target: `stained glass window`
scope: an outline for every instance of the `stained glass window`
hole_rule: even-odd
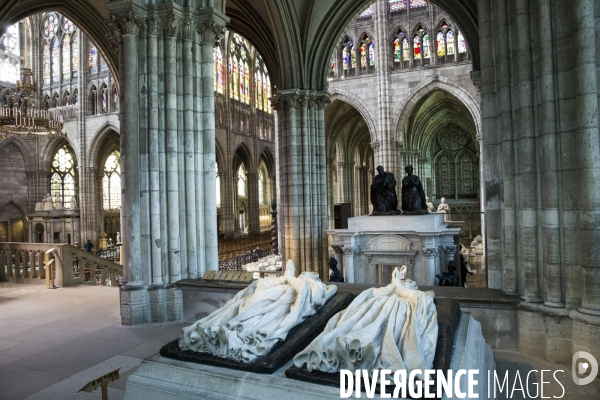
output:
[[[245,169],[243,164],[241,164],[238,170],[238,196],[246,196],[246,176]]]
[[[69,20],[67,18],[63,17],[62,23],[62,27],[64,32],[70,34],[74,32],[76,28],[74,24]]]
[[[234,100],[239,100],[239,89],[238,80],[239,80],[238,63],[237,58],[234,54],[233,59],[233,61],[232,76],[231,76],[233,84],[232,83],[232,88],[233,96]]]
[[[411,9],[423,7],[425,7],[429,4],[424,0],[411,0],[410,3],[410,7]]]
[[[268,74],[266,72],[266,98],[265,96],[266,101],[265,102],[267,106],[266,108],[267,108],[268,113],[272,113],[272,108],[270,99],[272,94],[271,93],[271,87],[270,78]]]
[[[250,104],[250,95],[249,74],[249,66],[247,62],[244,62],[244,77],[243,75],[244,81],[244,100],[246,104]]]
[[[358,18],[367,18],[372,16],[373,14],[373,5],[369,5],[364,11],[359,14]]]
[[[477,197],[479,178],[479,169],[478,160],[475,154],[467,150],[465,150],[458,158],[458,169],[460,176],[459,183],[460,181],[459,193],[459,197]]]
[[[65,208],[70,208],[72,198],[75,197],[75,160],[73,154],[69,148],[65,145],[56,152],[51,167],[51,194],[54,202],[61,202]]]
[[[220,46],[216,46],[213,53],[214,59],[214,66],[215,70],[214,77],[215,82],[214,85],[215,86],[214,90],[222,95],[224,90],[223,73],[223,61],[222,52]]]
[[[409,41],[407,37],[404,37],[403,40],[403,60],[405,61],[409,60],[410,56],[410,48]]]
[[[229,86],[229,95],[232,99],[234,95],[233,92],[233,78],[232,80],[233,73],[232,60],[232,56],[230,53],[230,56],[228,58],[228,66]]]
[[[367,65],[367,51],[366,44],[364,43],[362,43],[360,47],[360,53],[361,65],[362,67],[366,67]]]
[[[63,80],[67,80],[70,79],[71,71],[71,51],[70,40],[69,35],[65,34],[62,41],[62,68]]]
[[[71,48],[72,46],[71,66],[72,76],[74,79],[77,75],[79,59],[78,57],[79,47],[79,36],[77,32],[76,31],[73,35],[72,43]]]
[[[394,62],[401,62],[402,60],[402,44],[400,39],[398,38],[396,38],[394,42]]]
[[[458,51],[459,53],[463,53],[467,52],[467,45],[462,34],[463,33],[459,31],[458,34]]]
[[[369,45],[369,65],[374,67],[375,63],[374,55],[375,51],[374,44],[372,41]]]
[[[55,35],[58,25],[58,18],[56,14],[50,13],[43,19],[42,24],[42,35],[47,39],[51,39]]]
[[[121,205],[121,188],[120,165],[120,153],[116,150],[110,154],[105,163],[103,181],[103,208],[106,210],[120,209]]]
[[[389,11],[392,13],[401,11],[406,9],[407,8],[406,4],[406,0],[389,0]]]
[[[330,72],[334,72],[335,70],[335,55],[333,55],[330,62]]]
[[[421,58],[421,40],[419,35],[415,35],[413,41],[413,50],[414,58],[416,59]]]
[[[446,35],[447,45],[447,53],[448,55],[452,55],[455,53],[454,42],[454,34],[452,31],[448,31]]]
[[[108,67],[105,58],[101,56],[99,56],[100,71],[103,72],[108,70]]]
[[[63,95],[63,105],[67,106],[70,105],[70,95],[68,91],[65,91]]]
[[[263,110],[263,90],[262,75],[261,71],[257,70],[255,73],[255,77],[256,99],[256,108],[259,109]]]
[[[92,45],[89,51],[88,59],[89,73],[92,74],[96,74],[98,71],[98,53],[96,47]]]
[[[351,64],[350,57],[350,52],[347,46],[343,46],[342,51],[343,66],[343,70],[345,70],[349,69]]]
[[[425,58],[429,58],[430,56],[430,46],[429,35],[427,34],[426,33],[423,37],[423,57]]]
[[[51,46],[51,60],[52,82],[58,82],[60,77],[60,46],[58,38],[55,37],[52,41]]]
[[[42,57],[43,61],[43,78],[44,84],[50,84],[50,47],[48,42],[45,42],[43,45]]]
[[[107,113],[108,111],[108,96],[107,89],[106,85],[101,87],[102,113]]]
[[[19,38],[19,24],[18,23],[8,27],[5,33],[0,38],[0,49],[3,49],[5,53],[0,58],[0,81],[11,82],[16,82],[19,78],[20,53]]]
[[[118,112],[119,110],[119,97],[118,92],[116,87],[113,87],[113,110],[114,112]]]
[[[78,102],[79,100],[78,95],[78,91],[79,90],[75,89],[73,94],[73,98],[72,103],[76,106],[78,106]]]
[[[445,42],[444,35],[442,31],[438,31],[436,42],[437,54],[440,58],[441,57],[445,56],[446,52],[445,47]]]
[[[259,204],[263,204],[264,202],[264,181],[263,172],[262,169],[259,173],[258,186],[258,190]]]

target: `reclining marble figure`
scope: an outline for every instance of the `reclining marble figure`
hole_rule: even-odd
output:
[[[364,369],[371,371],[378,369],[405,370],[409,373],[415,369],[432,369],[435,353],[438,333],[437,312],[433,301],[434,295],[433,291],[420,292],[414,281],[403,279],[407,266],[403,266],[402,271],[394,270],[391,284],[385,287],[368,289],[355,298],[348,307],[331,318],[322,333],[302,351],[294,357],[294,365],[299,368],[305,368],[311,371],[317,370],[333,374],[343,369],[355,370]],[[420,379],[425,378],[421,375],[416,375]]]
[[[239,292],[221,308],[190,326],[183,328],[183,334],[179,339],[179,346],[181,350],[211,353],[215,356],[245,363],[250,363],[269,352],[275,344],[284,340],[291,329],[311,316],[337,292],[336,285],[325,285],[314,272],[303,272],[298,278],[294,277],[294,263],[289,259],[284,275],[276,278],[264,278],[253,282],[245,289]]]

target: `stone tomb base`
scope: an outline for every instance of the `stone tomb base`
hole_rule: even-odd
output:
[[[125,399],[131,400],[196,399],[212,400],[247,399],[257,400],[270,399],[302,400],[313,399],[339,399],[340,392],[339,385],[335,387],[288,378],[285,373],[292,365],[291,359],[270,375],[170,359],[157,354],[144,360],[140,366],[127,380]],[[483,399],[487,393],[487,370],[496,370],[492,350],[482,337],[481,326],[469,313],[461,313],[458,325],[455,330],[451,357],[440,364],[453,370],[464,369],[476,369],[480,370],[479,383],[475,392],[482,394]],[[449,348],[449,335],[452,329],[446,326],[440,326],[440,333],[445,337],[439,351],[443,352],[444,347]],[[461,390],[465,393],[467,383],[464,379]],[[435,357],[438,359],[438,349]],[[374,398],[380,398],[378,393]]]
[[[397,266],[407,265],[409,278],[416,282],[418,286],[433,286],[437,284],[436,274],[441,274],[449,260],[454,258],[455,251],[454,236],[459,234],[463,221],[447,221],[444,213],[433,213],[424,215],[374,216],[367,215],[348,219],[348,229],[340,229],[326,230],[332,238],[332,244],[338,264],[342,268],[346,283],[385,284],[390,282],[393,269]]]

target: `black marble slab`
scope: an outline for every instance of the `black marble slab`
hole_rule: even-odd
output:
[[[300,324],[290,330],[285,341],[276,344],[269,353],[248,364],[237,362],[229,359],[217,357],[210,354],[188,351],[179,350],[178,339],[170,342],[161,348],[160,355],[172,359],[234,369],[263,374],[272,374],[302,350],[323,331],[326,324],[336,313],[348,307],[356,295],[346,292],[338,292],[322,307],[318,310],[316,314],[308,318]]]
[[[450,369],[450,365],[455,337],[460,321],[461,313],[458,300],[445,298],[441,299],[435,298],[434,302],[437,311],[438,325],[438,335],[435,355],[432,369],[446,371]],[[292,364],[285,372],[286,377],[307,382],[336,387],[340,388],[340,373],[327,373],[319,371],[310,371],[296,367]],[[394,389],[393,383],[387,387],[387,393],[392,393]],[[364,394],[364,381],[361,385],[361,389]],[[380,386],[377,384],[377,393],[380,393]],[[435,374],[431,376],[435,383],[436,379]],[[435,393],[435,389],[430,389],[431,393]]]

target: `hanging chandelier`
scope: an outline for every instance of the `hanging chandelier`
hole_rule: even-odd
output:
[[[37,82],[33,81],[31,68],[21,68],[20,73],[21,79],[16,82],[16,91],[7,98],[5,106],[0,109],[0,138],[5,139],[8,134],[23,134],[27,135],[38,134],[45,134],[49,135],[50,139],[55,139],[61,136],[67,136],[63,131],[64,125],[62,115],[51,115],[48,110],[42,110],[36,107],[35,100],[35,94],[37,91]]]

